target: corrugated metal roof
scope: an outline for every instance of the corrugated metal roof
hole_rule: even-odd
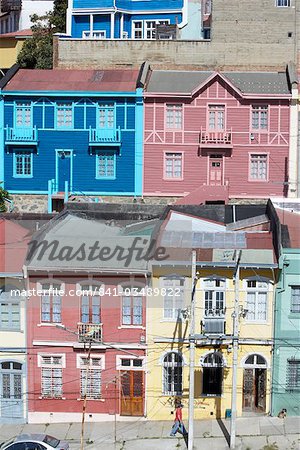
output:
[[[113,70],[66,70],[62,69],[46,70],[36,70],[20,69],[12,79],[7,84],[3,90],[6,91],[72,91],[125,92],[135,92],[139,70],[123,70],[119,69]]]
[[[278,95],[289,95],[290,93],[287,77],[285,72],[222,72],[221,74],[243,94],[255,94]],[[147,89],[148,93],[172,93],[176,94],[181,93],[186,94],[190,94],[207,80],[214,73],[209,71],[164,71],[154,70],[151,74]]]
[[[5,38],[10,38],[27,37],[31,37],[32,35],[33,34],[31,29],[23,29],[25,30],[21,30],[13,32],[8,33],[0,34],[0,39]]]

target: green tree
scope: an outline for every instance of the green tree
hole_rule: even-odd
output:
[[[66,24],[66,18],[67,0],[54,0],[54,8],[52,12],[47,12],[45,15],[39,16],[35,14],[30,17],[33,24],[31,28],[32,32],[32,38],[26,40],[18,56],[17,62],[19,63],[22,68],[35,69],[52,69],[53,53],[53,34],[59,32],[65,32]]]
[[[0,212],[6,212],[7,210],[7,206],[5,202],[6,200],[10,199],[10,195],[9,195],[8,191],[7,191],[1,187],[0,188]]]

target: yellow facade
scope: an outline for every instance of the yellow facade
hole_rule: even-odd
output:
[[[0,62],[1,60],[0,68],[3,69],[9,69],[12,65],[16,63],[17,59],[17,57],[23,45],[26,38],[18,38],[18,39],[10,37],[8,38],[1,37],[0,40]]]
[[[195,332],[198,336],[195,357],[195,419],[205,419],[217,417],[225,417],[225,411],[231,409],[232,359],[232,336],[233,323],[232,314],[234,310],[235,290],[233,278],[233,269],[211,268],[200,270],[195,297]],[[240,269],[239,302],[240,307],[239,328],[237,411],[239,417],[243,412],[243,393],[246,359],[252,355],[258,355],[264,358],[265,363],[261,367],[254,364],[247,364],[248,376],[253,377],[253,384],[258,376],[264,379],[264,395],[262,413],[267,413],[270,408],[271,362],[273,315],[274,272],[270,269]],[[190,327],[189,316],[179,321],[164,318],[164,299],[163,295],[148,297],[147,320],[147,330],[149,347],[148,352],[146,397],[147,401],[147,416],[149,420],[174,420],[174,395],[164,395],[164,357],[169,352],[180,352],[183,358],[182,379],[182,388],[183,418],[187,420],[189,385],[189,344],[188,340]],[[201,339],[201,322],[204,316],[206,279],[224,279],[225,305],[225,336],[224,340]],[[205,357],[211,352],[218,352],[222,357],[224,364],[222,369],[222,394],[217,396],[203,395],[203,374]],[[269,280],[264,289],[263,298],[267,298],[266,320],[249,320],[246,313],[248,285],[246,280]],[[184,296],[184,309],[190,307],[192,286],[190,268],[178,270],[173,267],[168,271],[172,277],[185,275]],[[152,282],[152,287],[161,291],[163,277],[166,277],[167,271],[154,271]],[[259,361],[257,356],[254,362]],[[256,298],[254,293],[252,299]]]

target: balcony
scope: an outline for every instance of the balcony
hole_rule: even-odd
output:
[[[33,146],[38,144],[38,137],[37,128],[35,127],[6,127],[5,129],[6,133],[5,138],[5,145],[29,145]]]
[[[89,131],[89,146],[121,146],[121,132],[120,127],[116,128],[90,128]]]
[[[78,323],[77,327],[78,335],[78,339],[80,343],[92,342],[96,343],[97,342],[101,343],[102,341],[102,324],[84,323]]]
[[[2,13],[14,11],[20,11],[22,7],[22,1],[20,0],[2,0],[1,3],[1,11]]]
[[[202,148],[203,147],[213,147],[232,148],[232,130],[230,130],[224,131],[226,130],[218,131],[211,131],[203,130],[201,129],[199,137],[199,142]]]

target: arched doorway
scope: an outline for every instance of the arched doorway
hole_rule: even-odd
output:
[[[267,372],[267,364],[265,358],[262,356],[257,354],[253,354],[248,356],[243,364],[244,368],[243,381],[243,411],[261,412],[265,412],[266,408],[266,394]]]
[[[22,375],[23,365],[19,362],[13,361],[2,361],[0,364],[0,403],[1,421],[19,421],[24,418],[23,405]]]

